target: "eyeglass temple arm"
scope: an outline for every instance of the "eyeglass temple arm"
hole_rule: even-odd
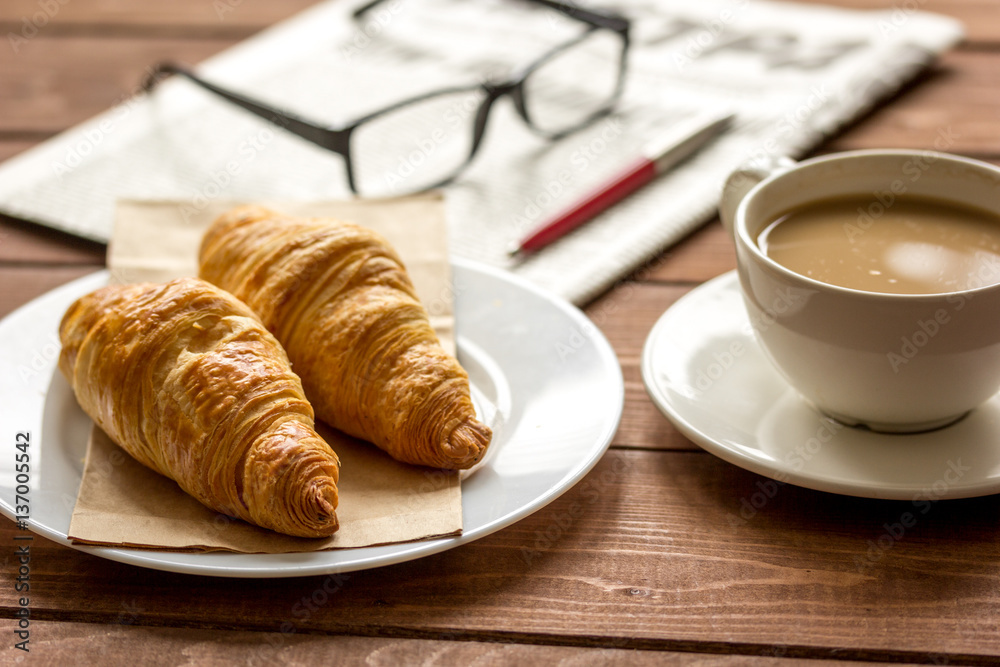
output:
[[[596,26],[623,32],[630,28],[630,21],[624,17],[586,9],[574,3],[567,3],[556,0],[528,0],[531,2],[542,5],[571,17]]]
[[[242,95],[222,88],[202,79],[189,70],[173,63],[161,63],[151,70],[143,84],[143,90],[149,91],[160,81],[163,76],[173,74],[181,76],[238,106],[304,139],[327,149],[346,156],[346,131],[335,128],[321,126]]]
[[[586,9],[575,4],[566,3],[555,0],[526,0],[541,5],[592,25],[622,32],[627,31],[630,26],[630,21],[624,17],[612,15]],[[352,12],[352,18],[357,19],[386,0],[371,0]]]

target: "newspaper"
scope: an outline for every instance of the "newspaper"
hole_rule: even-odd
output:
[[[615,112],[585,129],[555,142],[530,133],[507,101],[494,107],[484,140],[471,166],[446,190],[451,254],[505,268],[582,305],[714,216],[722,182],[731,169],[750,159],[778,155],[799,156],[895,90],[963,36],[957,21],[916,10],[917,2],[882,11],[861,11],[755,0],[705,1],[622,0],[609,8],[633,20],[626,88]],[[109,239],[116,199],[176,199],[197,212],[217,200],[324,200],[349,196],[341,158],[227,104],[186,81],[174,77],[149,95],[137,91],[104,113],[0,165],[0,212],[101,241]],[[197,70],[206,78],[313,119],[339,124],[407,97],[450,85],[475,83],[513,71],[580,30],[580,24],[549,9],[516,0],[388,0],[359,21],[350,16],[357,2],[331,0],[309,9],[202,63]],[[736,113],[732,127],[681,165],[564,238],[527,259],[512,260],[507,253],[510,244],[633,161],[648,141],[690,115],[717,109]]]

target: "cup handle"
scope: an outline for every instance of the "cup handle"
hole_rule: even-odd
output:
[[[794,166],[796,162],[790,158],[784,156],[767,158],[762,160],[754,160],[741,166],[728,177],[723,187],[719,209],[719,214],[724,226],[732,236],[736,212],[740,203],[749,191],[759,183],[774,174],[786,171]]]

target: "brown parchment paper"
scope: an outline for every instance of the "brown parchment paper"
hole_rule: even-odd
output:
[[[346,436],[318,422],[318,430],[341,458],[339,530],[332,538],[314,540],[281,535],[211,511],[186,494],[172,481],[137,463],[95,426],[90,437],[83,476],[69,531],[70,538],[81,543],[172,550],[224,550],[255,553],[276,553],[378,545],[459,534],[462,526],[459,474],[400,464],[372,445]],[[295,216],[337,217],[370,227],[387,237],[402,257],[444,346],[454,352],[452,296],[445,232],[444,202],[438,193],[396,199],[301,203],[256,202]],[[118,203],[115,230],[107,253],[112,282],[164,281],[197,274],[197,251],[204,231],[215,217],[239,202],[212,202],[199,208],[184,202],[123,202]]]

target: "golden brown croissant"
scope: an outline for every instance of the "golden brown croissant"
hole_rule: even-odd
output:
[[[174,480],[188,493],[208,507],[283,533],[304,537],[329,536],[337,530],[339,458],[314,430],[314,414],[281,346],[244,304],[211,284],[198,279],[183,279],[164,284],[140,284],[104,287],[74,302],[64,316],[59,330],[63,346],[58,365],[71,384],[82,407],[110,438],[144,465]]]
[[[476,419],[466,372],[441,346],[398,255],[380,235],[364,227],[332,219],[292,219],[257,206],[244,206],[220,216],[206,233],[200,251],[200,276],[236,295],[251,307],[285,348],[320,419],[343,431],[377,445],[399,461],[443,468],[469,468],[482,458],[491,439],[491,430]]]

